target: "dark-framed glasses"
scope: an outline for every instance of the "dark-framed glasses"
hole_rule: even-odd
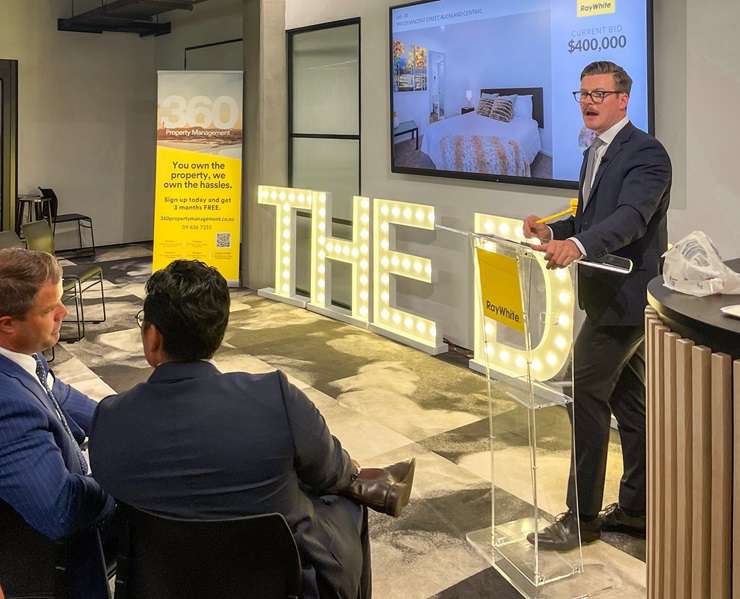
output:
[[[140,329],[143,327],[144,317],[144,310],[142,309],[135,315],[135,319],[137,324]]]
[[[589,92],[583,90],[573,91],[572,93],[575,100],[580,103],[586,102],[590,99],[593,103],[598,104],[603,103],[604,100],[608,95],[624,93],[619,91],[611,91],[597,90]]]

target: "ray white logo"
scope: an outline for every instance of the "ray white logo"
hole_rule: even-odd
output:
[[[498,305],[493,304],[490,300],[486,300],[486,308],[490,311],[497,315],[508,319],[519,324],[520,320],[520,315],[515,312],[504,306]]]
[[[585,17],[616,13],[616,0],[577,0],[577,17]]]

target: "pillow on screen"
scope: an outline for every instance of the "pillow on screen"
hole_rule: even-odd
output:
[[[486,116],[486,117],[490,116],[490,115],[494,100],[494,98],[480,98],[476,112],[482,116]]]
[[[515,105],[517,101],[518,96],[515,94],[513,95],[500,95],[499,98],[504,99],[511,101],[512,105]]]
[[[482,99],[492,99],[497,97],[500,95],[497,93],[495,93],[481,92],[480,97]]]
[[[533,118],[533,95],[519,95],[517,98],[514,108],[514,118],[531,119]]]
[[[514,106],[511,100],[501,97],[492,100],[493,104],[489,116],[494,119],[505,122],[510,122],[513,117]]]

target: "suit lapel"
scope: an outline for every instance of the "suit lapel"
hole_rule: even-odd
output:
[[[34,396],[53,417],[57,419],[56,413],[51,405],[48,397],[42,388],[40,382],[37,382],[29,373],[16,363],[0,355],[0,370],[10,377],[15,379]]]
[[[596,173],[584,211],[587,210],[592,203],[591,199],[593,198],[599,183],[605,173],[610,167],[613,161],[623,148],[623,144],[628,141],[632,134],[634,127],[631,123],[627,123],[619,132],[609,146],[599,165],[599,167]]]

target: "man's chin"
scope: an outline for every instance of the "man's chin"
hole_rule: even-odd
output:
[[[49,350],[58,343],[60,339],[61,333],[60,331],[56,331],[56,332],[51,334],[49,338],[45,344],[43,351]]]

